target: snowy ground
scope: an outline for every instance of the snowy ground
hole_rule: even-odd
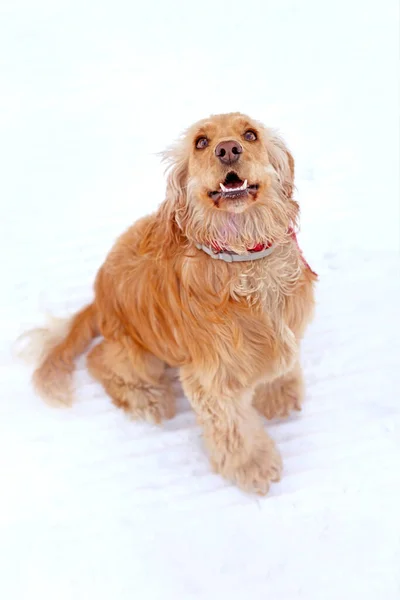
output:
[[[221,599],[394,600],[400,599],[400,399],[400,265],[398,69],[398,20],[397,1],[249,1],[245,3],[183,2],[103,2],[4,0],[0,3],[0,167],[2,285],[0,323],[0,599],[109,600]],[[182,397],[178,416],[161,429],[130,422],[112,405],[82,367],[78,373],[78,401],[72,410],[57,412],[42,404],[30,389],[29,370],[11,358],[10,343],[23,330],[42,322],[46,309],[63,316],[82,306],[91,296],[92,278],[115,237],[135,218],[152,210],[162,200],[164,180],[156,154],[188,124],[210,113],[240,109],[280,129],[297,156],[298,194],[303,213],[301,242],[308,260],[320,276],[317,316],[304,341],[303,361],[309,389],[302,414],[267,426],[281,449],[285,465],[284,477],[265,500],[246,495],[210,472],[193,414]]]

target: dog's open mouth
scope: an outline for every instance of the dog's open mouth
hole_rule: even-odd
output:
[[[255,195],[259,187],[258,184],[249,185],[247,180],[242,180],[234,171],[230,171],[226,176],[224,181],[220,183],[220,190],[209,192],[209,196],[216,202],[220,200],[220,199],[235,200],[247,197],[250,194]]]

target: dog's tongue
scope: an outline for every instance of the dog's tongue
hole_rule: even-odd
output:
[[[229,189],[233,189],[238,188],[242,186],[243,182],[242,180],[238,180],[233,182],[224,183],[224,186]]]
[[[241,187],[243,184],[243,182],[238,176],[235,172],[229,172],[227,175],[223,184],[227,189],[233,189]]]

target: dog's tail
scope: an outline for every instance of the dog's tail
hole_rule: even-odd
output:
[[[20,357],[30,360],[34,359],[39,365],[33,375],[33,383],[36,390],[46,402],[54,406],[71,406],[73,399],[73,385],[72,378],[75,367],[75,359],[87,349],[91,341],[99,334],[98,327],[96,309],[94,304],[90,304],[69,320],[53,320],[46,328],[32,330],[21,336],[20,341],[27,339],[28,343],[26,348],[19,352]]]

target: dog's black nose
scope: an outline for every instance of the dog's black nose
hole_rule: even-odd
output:
[[[240,143],[236,141],[232,140],[227,140],[229,141],[220,142],[217,146],[215,150],[215,154],[222,163],[230,165],[234,163],[238,160],[243,149]]]

